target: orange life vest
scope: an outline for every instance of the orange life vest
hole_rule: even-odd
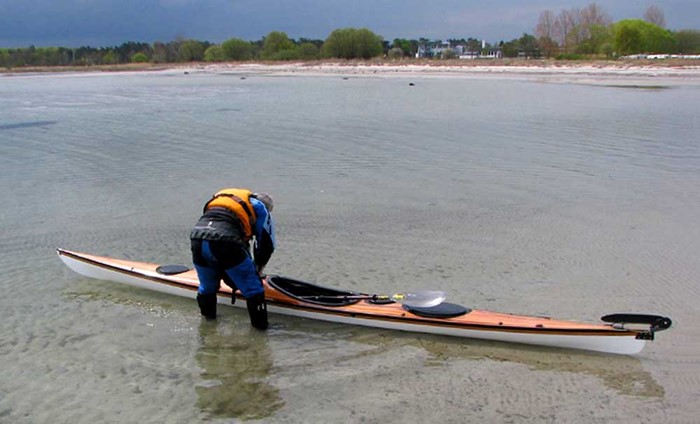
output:
[[[214,195],[207,203],[204,207],[204,211],[213,207],[222,207],[227,209],[234,213],[239,218],[244,230],[246,241],[250,240],[253,234],[253,230],[256,220],[256,215],[250,199],[252,192],[248,190],[242,189],[231,188],[221,190]]]

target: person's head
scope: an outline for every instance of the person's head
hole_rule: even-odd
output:
[[[268,212],[272,212],[274,206],[272,197],[269,194],[265,193],[253,193],[252,197],[253,196],[264,204]]]

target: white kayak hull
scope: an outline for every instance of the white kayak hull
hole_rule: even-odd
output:
[[[641,352],[649,338],[649,331],[625,329],[608,324],[589,324],[538,317],[521,316],[474,310],[463,316],[452,318],[427,318],[415,315],[403,309],[398,305],[372,305],[363,301],[353,305],[333,306],[312,304],[292,298],[277,290],[266,278],[265,285],[269,313],[361,326],[456,337],[545,346],[629,355]],[[77,273],[91,278],[116,282],[173,295],[195,298],[198,286],[196,274],[192,271],[176,275],[164,275],[157,273],[155,264],[120,260],[58,249],[58,256],[71,269]],[[231,306],[231,291],[223,286],[218,298],[220,304]],[[245,301],[239,301],[233,306],[245,308]],[[233,294],[240,298],[240,293]]]

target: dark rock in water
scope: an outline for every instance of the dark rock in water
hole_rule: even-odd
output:
[[[185,75],[189,75],[189,72],[187,71],[184,72]]]
[[[415,84],[411,82],[410,84],[409,82],[409,86],[415,86]]]

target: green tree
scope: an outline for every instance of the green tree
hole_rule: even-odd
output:
[[[6,67],[10,67],[9,59],[10,55],[7,49],[0,49],[0,66]]]
[[[120,45],[110,49],[113,50],[117,57],[117,61],[120,63],[126,63],[130,62],[131,58],[135,53],[142,52],[149,56],[152,50],[150,45],[146,43],[136,42],[125,42]]]
[[[288,61],[299,60],[299,56],[298,52],[296,48],[292,49],[288,49],[282,50],[276,53],[271,59],[277,61]]]
[[[286,33],[277,31],[271,32],[264,38],[262,50],[260,54],[262,59],[267,60],[290,60],[285,58],[293,57],[289,52],[281,53],[287,51],[292,51],[296,49],[295,43],[289,39]]]
[[[648,32],[643,32],[644,39],[649,52],[654,53],[677,53],[677,41],[672,32],[671,31],[655,25],[651,23]]]
[[[250,60],[252,57],[252,47],[251,43],[241,39],[233,38],[222,43],[221,47],[224,54],[224,58],[227,60],[234,60],[241,61]]]
[[[677,41],[678,45],[678,52],[682,54],[700,54],[700,31],[696,30],[682,30],[675,33],[675,37]]]
[[[180,59],[187,62],[192,61],[201,61],[204,57],[205,48],[205,44],[199,41],[195,40],[186,40],[181,43],[179,47],[179,51]]]
[[[613,57],[615,52],[613,43],[611,42],[605,42],[600,46],[599,53],[604,55],[609,58]]]
[[[617,22],[613,27],[613,32],[614,44],[616,51],[619,55],[627,55],[639,53],[673,53],[676,48],[676,40],[670,31],[648,22],[638,19],[628,19]]]
[[[178,38],[177,40],[166,43],[158,41],[154,42],[152,47],[150,56],[153,63],[170,63],[182,61],[181,56],[181,47],[185,40]],[[140,49],[136,51],[144,51],[144,49]]]
[[[512,40],[508,42],[501,42],[500,45],[503,57],[509,58],[518,57],[520,50],[517,40]]]
[[[418,53],[419,44],[418,40],[412,39],[411,41],[410,39],[411,49],[411,57],[416,57],[417,51]]]
[[[133,63],[145,63],[149,60],[145,53],[140,52],[133,55],[132,54],[131,61]]]
[[[7,59],[9,67],[16,67],[23,66],[27,64],[25,55],[23,51],[25,49],[9,49],[8,52],[8,59]]]
[[[510,41],[505,43],[501,43],[502,53],[504,57],[517,57],[521,55],[530,58],[540,56],[538,40],[532,35],[524,33],[522,37]]]
[[[530,34],[524,33],[522,37],[518,39],[518,45],[521,51],[525,56],[529,58],[536,57],[540,56],[539,46],[536,37]]]
[[[252,48],[251,52],[252,58],[256,59],[260,59],[261,57],[261,53],[263,49],[264,42],[264,38],[259,40],[253,41],[250,42]]]
[[[208,62],[221,62],[225,61],[225,55],[223,49],[220,45],[211,45],[204,53],[204,60]]]
[[[297,49],[298,58],[302,60],[315,60],[319,58],[320,54],[320,50],[317,45],[311,42],[302,42]]]
[[[620,25],[615,28],[614,33],[614,46],[618,54],[623,55],[627,55],[635,53],[639,53],[643,51],[641,33],[639,29],[631,25]]]
[[[185,40],[181,37],[177,37],[176,40],[170,42],[166,44],[167,56],[167,62],[181,62],[182,60],[180,53],[181,52],[180,48],[182,44]]]
[[[354,58],[355,53],[353,49],[353,43],[352,39],[353,35],[356,30],[351,28],[343,29],[334,30],[325,41],[321,50],[324,57],[349,58]]]
[[[321,48],[324,42],[323,40],[315,39],[310,39],[302,37],[298,39],[298,44],[301,45],[307,43],[313,44],[320,51]]]
[[[405,56],[405,52],[399,47],[391,47],[387,53],[387,57],[391,59],[400,59],[404,57]]]
[[[347,59],[362,58],[367,59],[381,55],[383,51],[383,39],[367,29],[346,28],[334,30],[325,41],[322,48],[322,53],[324,57],[340,58]]]
[[[589,37],[581,42],[577,48],[577,53],[590,54],[596,54],[600,53],[604,54],[606,53],[603,48],[604,44],[610,46],[613,40],[612,34],[609,26],[599,25],[592,25],[589,29]]]
[[[383,39],[368,29],[364,28],[357,30],[354,41],[357,57],[367,59],[381,55],[383,52]]]
[[[404,39],[394,39],[394,40],[391,46],[393,48],[399,48],[403,52],[403,56],[409,57],[414,56],[417,51],[413,49],[413,45],[410,40]]]
[[[118,63],[118,59],[117,55],[114,51],[110,50],[108,50],[102,57],[101,63],[106,64],[116,64]]]
[[[167,60],[167,48],[165,44],[159,41],[155,41],[153,45],[152,51],[153,51],[151,58],[153,63],[165,63]]]

